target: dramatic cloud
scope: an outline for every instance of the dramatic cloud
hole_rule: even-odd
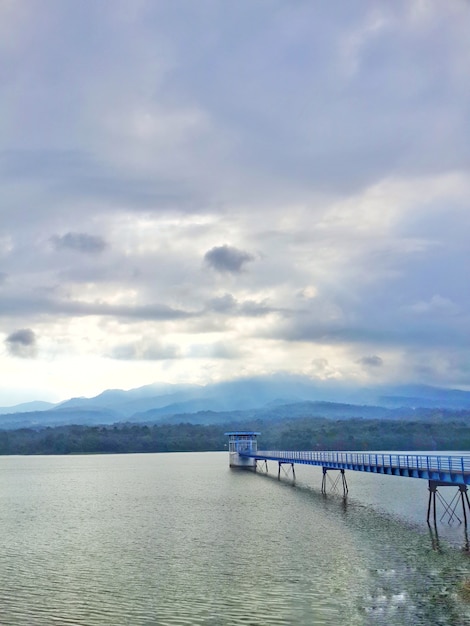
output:
[[[9,334],[5,341],[6,346],[10,354],[17,357],[26,358],[34,358],[37,353],[37,342],[35,333],[30,329],[21,329]]]
[[[224,245],[222,246],[214,247],[205,254],[204,259],[209,266],[218,271],[224,273],[237,273],[241,272],[246,264],[247,263],[254,260],[254,258],[251,254],[228,245]]]
[[[106,242],[100,237],[91,235],[84,233],[69,232],[61,236],[55,235],[50,239],[57,250],[62,250],[67,249],[78,252],[89,254],[95,254],[103,252],[106,247]]]
[[[6,2],[0,13],[0,85],[2,217],[0,227],[0,330],[4,336],[2,405],[12,389],[20,400],[38,399],[22,389],[33,379],[45,399],[98,393],[104,388],[137,386],[156,381],[203,382],[282,371],[353,385],[410,382],[470,387],[470,294],[466,288],[470,258],[470,37],[470,3],[462,1],[382,0],[359,3],[267,0],[215,3],[211,0],[78,2],[43,0],[39,3]]]

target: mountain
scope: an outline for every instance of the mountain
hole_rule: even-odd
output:
[[[72,398],[59,404],[36,402],[0,409],[0,428],[38,427],[71,424],[110,424],[120,422],[166,422],[221,423],[226,421],[258,419],[265,420],[293,417],[320,416],[332,419],[343,419],[352,417],[375,418],[417,417],[433,415],[432,411],[442,410],[444,415],[470,409],[470,391],[448,389],[418,385],[384,386],[365,388],[349,387],[334,381],[320,381],[301,376],[278,374],[215,383],[204,386],[176,384],[152,384],[129,390],[109,389],[92,398]]]
[[[43,401],[31,401],[33,402],[22,403],[14,406],[8,407],[0,407],[0,414],[6,414],[27,412],[34,411],[42,411],[47,410],[52,408],[57,405],[52,403]]]
[[[448,389],[422,385],[408,385],[388,388],[384,394],[377,397],[378,403],[387,406],[402,406],[417,407],[440,408],[466,409],[470,408],[470,392],[456,389]]]
[[[107,390],[92,398],[73,398],[57,405],[57,410],[73,408],[78,409],[95,409],[104,408],[114,411],[123,418],[132,416],[134,413],[164,406],[198,397],[200,390],[205,388],[193,385],[152,384],[126,391],[117,389]]]
[[[68,408],[61,410],[54,409],[41,411],[30,411],[26,412],[5,414],[0,417],[0,429],[39,428],[76,424],[87,425],[97,425],[114,424],[122,420],[121,416],[112,411],[105,409],[83,409]]]

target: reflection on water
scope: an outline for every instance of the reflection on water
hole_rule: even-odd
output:
[[[87,625],[266,625],[310,624],[327,625],[470,625],[470,606],[467,595],[470,578],[469,555],[460,549],[469,543],[461,527],[438,526],[439,535],[426,525],[427,490],[425,481],[348,473],[349,497],[320,494],[321,468],[296,467],[296,487],[290,479],[230,470],[224,453],[61,457],[0,457],[0,560],[0,624],[9,626],[62,624]]]
[[[439,526],[428,522],[428,529],[431,542],[432,549],[440,553],[444,549],[441,544],[439,537]],[[466,553],[470,552],[470,546],[469,542],[468,529],[465,525],[461,525],[460,529],[461,539],[461,551]],[[455,534],[457,538],[460,533],[456,532]]]

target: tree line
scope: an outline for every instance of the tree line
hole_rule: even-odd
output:
[[[431,422],[400,420],[382,420],[362,419],[334,420],[322,418],[303,418],[292,420],[262,421],[212,425],[182,424],[118,424],[110,426],[91,426],[77,425],[0,431],[0,455],[130,453],[205,451],[225,450],[227,445],[227,437],[223,434],[229,429],[260,430],[259,449],[316,450],[470,450],[470,428],[465,421],[437,421]]]

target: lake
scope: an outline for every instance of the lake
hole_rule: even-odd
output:
[[[321,495],[321,468],[296,466],[296,486],[287,478],[277,481],[277,464],[270,463],[270,476],[228,469],[228,453],[177,453],[169,454],[24,457],[0,457],[0,625],[127,625],[132,626],[169,625],[379,625],[396,626],[470,625],[470,602],[463,585],[470,580],[470,560],[465,548],[466,537],[462,524],[438,524],[439,539],[426,526],[427,481],[422,480],[346,472],[350,491],[346,503],[339,494]]]

